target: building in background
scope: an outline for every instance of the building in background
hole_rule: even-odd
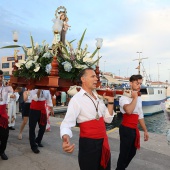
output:
[[[13,66],[15,62],[14,61],[14,56],[4,56],[2,57],[1,58],[1,67],[0,65],[1,70],[5,73],[3,74],[4,76],[4,80],[9,80],[10,78],[11,73],[12,75]],[[18,60],[25,60],[25,55],[23,54],[18,54]]]

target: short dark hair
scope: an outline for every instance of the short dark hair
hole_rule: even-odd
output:
[[[143,78],[142,75],[138,74],[139,75],[132,75],[129,79],[130,82],[137,81]]]
[[[0,71],[0,75],[3,75],[3,71],[1,69]]]
[[[78,75],[78,80],[80,84],[81,82],[81,77],[83,77],[86,73],[87,70],[93,70],[94,72],[94,69],[90,67],[86,68],[80,71],[80,73]]]

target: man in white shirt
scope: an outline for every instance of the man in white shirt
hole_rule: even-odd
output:
[[[13,90],[8,88],[3,85],[3,72],[4,71],[0,70],[0,155],[2,159],[3,160],[7,160],[8,158],[6,154],[5,153],[6,148],[9,134],[8,123],[8,116],[6,108],[7,108],[7,101],[8,93],[13,91]]]
[[[30,95],[32,99],[30,107],[29,118],[29,135],[31,148],[33,152],[37,154],[40,152],[38,148],[39,147],[43,147],[43,145],[41,143],[46,127],[47,121],[47,117],[45,105],[45,102],[47,102],[48,106],[51,107],[51,113],[54,114],[53,110],[53,106],[50,92],[47,90],[36,89],[30,91]],[[37,137],[36,137],[35,133],[35,129],[38,122],[39,125],[39,129]]]
[[[117,162],[117,166],[116,170],[125,170],[135,155],[136,154],[136,150],[140,148],[140,136],[139,131],[137,126],[139,121],[139,123],[144,131],[144,141],[147,141],[149,136],[148,135],[147,129],[145,124],[144,119],[142,108],[142,104],[141,97],[137,95],[139,93],[142,82],[142,76],[140,75],[132,75],[129,80],[132,92],[131,96],[127,97],[128,96],[122,96],[119,101],[120,106],[120,110],[123,114],[123,119],[121,124],[119,128],[120,140],[120,152],[119,157]]]
[[[106,96],[104,94],[104,98],[108,100],[108,106],[106,107],[103,100],[99,99],[97,95],[93,92],[96,88],[97,80],[96,74],[92,68],[88,68],[81,71],[79,76],[82,83],[82,87],[80,91],[72,97],[69,103],[66,115],[60,127],[60,134],[63,141],[63,149],[65,152],[72,153],[74,150],[75,145],[70,143],[70,138],[72,137],[72,133],[71,128],[75,126],[77,121],[79,124],[80,128],[79,151],[79,157],[78,155],[79,165],[81,170],[97,170],[101,168],[101,167],[106,170],[110,170],[110,150],[106,133],[105,123],[103,122],[111,123],[114,116],[113,105],[114,97]]]

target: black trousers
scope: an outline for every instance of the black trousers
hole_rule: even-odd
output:
[[[103,139],[96,139],[84,138],[80,138],[79,141],[79,153],[78,158],[80,169],[81,170],[110,170],[111,168],[111,164],[110,159],[107,166],[106,169],[100,166],[101,157],[102,149]]]
[[[126,127],[122,125],[121,124],[119,128],[120,142],[120,150],[119,157],[117,162],[117,166],[116,170],[125,170],[125,167],[126,169],[133,158],[136,154],[135,140],[136,136],[136,130],[128,127]]]
[[[8,135],[9,137],[9,131],[8,126],[6,129],[0,126],[0,154],[4,153],[7,145]]]
[[[46,124],[43,126],[39,124],[40,120],[41,112],[38,110],[34,110],[30,109],[29,118],[29,133],[30,143],[31,149],[36,149],[38,147],[36,143],[41,143],[46,127]],[[36,137],[35,133],[35,129],[38,122],[39,125],[39,129],[37,137]]]

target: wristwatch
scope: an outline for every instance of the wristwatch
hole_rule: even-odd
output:
[[[108,102],[108,104],[114,104],[114,102]]]

